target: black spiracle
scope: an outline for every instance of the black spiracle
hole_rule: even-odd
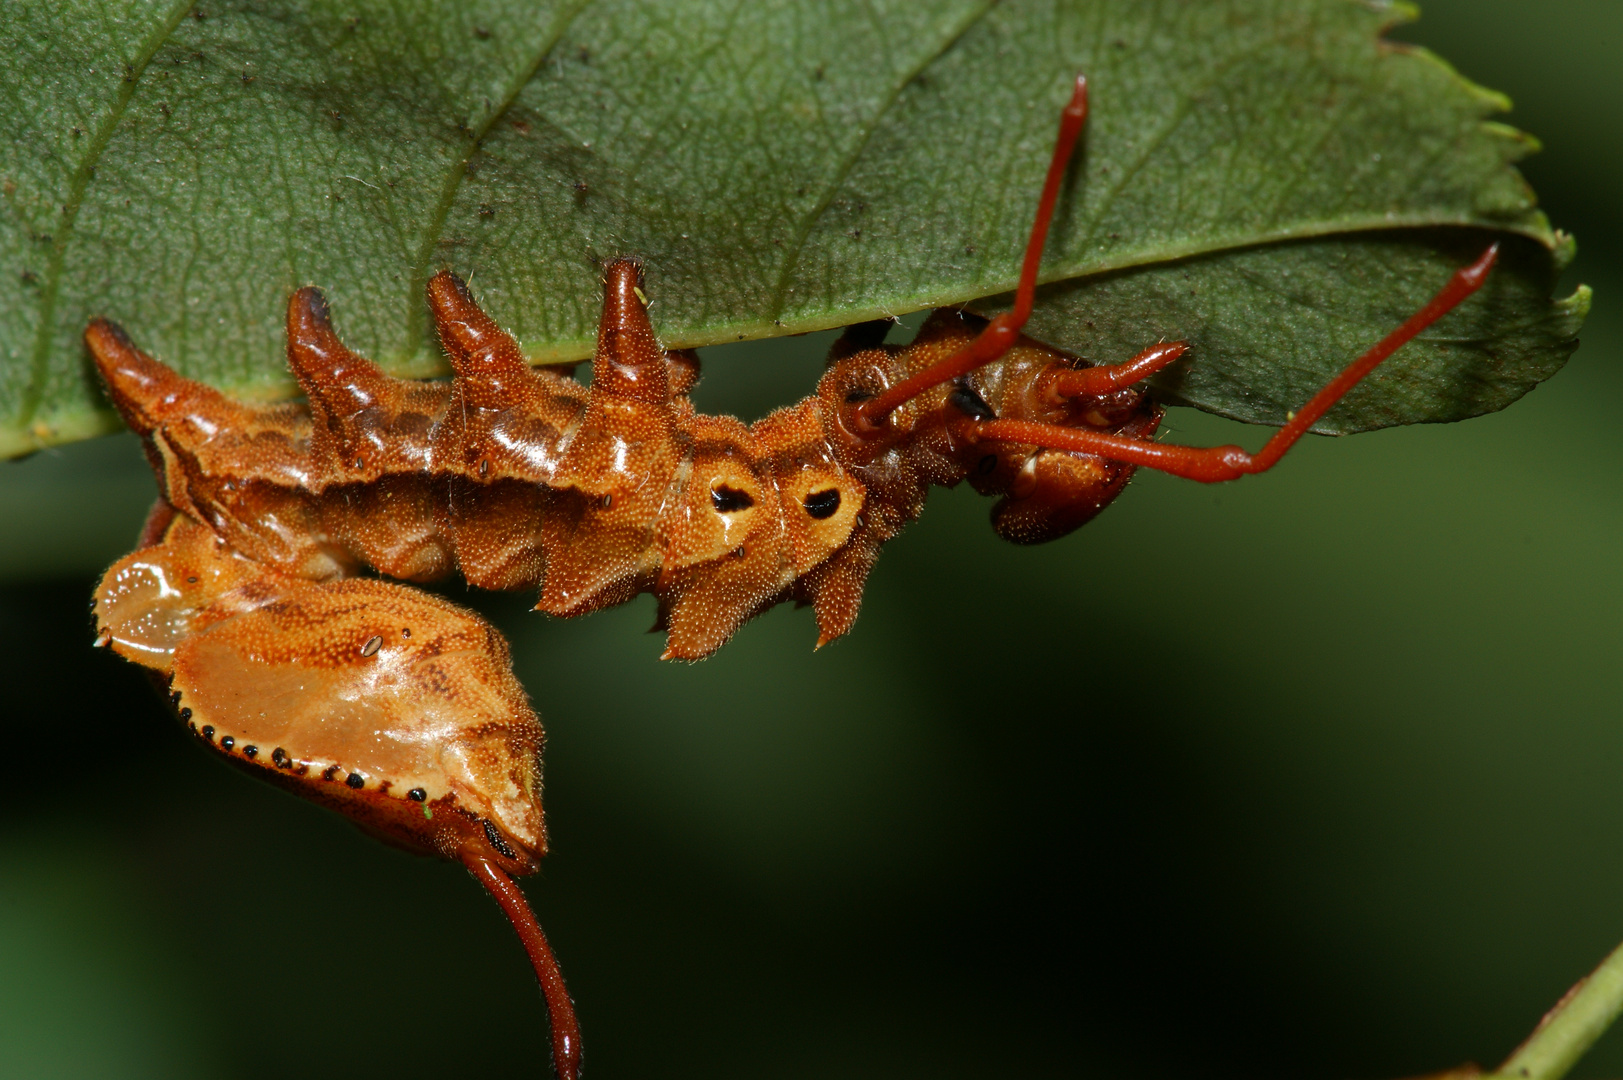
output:
[[[803,504],[808,514],[812,517],[819,520],[827,519],[837,512],[841,502],[840,491],[834,487],[820,491],[811,493],[806,496]]]
[[[754,504],[753,498],[746,492],[724,485],[718,485],[710,490],[710,500],[717,513],[731,513],[751,508]]]

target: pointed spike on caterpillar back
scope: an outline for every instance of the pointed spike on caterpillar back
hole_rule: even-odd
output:
[[[289,365],[315,412],[345,416],[374,404],[392,380],[375,365],[347,348],[334,330],[325,298],[317,288],[305,286],[291,295],[287,313],[287,345]]]
[[[217,529],[254,552],[255,557],[301,559],[310,554],[325,573],[333,566],[316,545],[304,543],[300,529],[309,521],[302,507],[303,495],[290,490],[309,481],[308,414],[298,405],[257,406],[233,400],[208,385],[186,378],[139,349],[116,323],[98,317],[87,326],[85,339],[114,403],[127,425],[140,436],[164,497],[175,509],[214,523]],[[256,528],[262,517],[286,519],[264,531]],[[254,535],[279,537],[268,548],[255,546]],[[291,537],[300,554],[291,555],[285,541]],[[250,492],[259,481],[268,486]],[[254,505],[237,505],[245,497]]]
[[[541,524],[540,535],[546,555],[546,574],[537,608],[557,616],[573,616],[622,602],[656,584],[662,563],[661,524],[686,446],[678,431],[678,409],[671,393],[670,365],[649,324],[641,288],[641,265],[633,259],[619,259],[604,268],[604,302],[587,408],[549,482],[560,493],[551,513]]]
[[[580,420],[587,391],[564,372],[531,369],[516,342],[485,313],[460,277],[443,269],[428,282],[427,294],[436,325],[455,375],[446,407],[434,435],[436,464],[459,471],[478,487],[512,478],[544,484],[550,481],[560,453]]]
[[[139,349],[120,325],[104,318],[95,318],[87,327],[83,337],[104,380],[113,403],[129,427],[139,435],[148,436],[167,420],[193,412],[200,407],[209,411],[234,412],[240,408],[236,403],[206,385],[187,379]]]
[[[604,303],[593,367],[593,387],[616,397],[661,405],[669,401],[671,394],[667,362],[650,324],[642,291],[642,268],[640,262],[630,259],[619,259],[607,264],[604,275]]]
[[[311,416],[310,451],[312,470],[310,489],[341,492],[321,501],[318,511],[324,532],[330,540],[387,575],[415,581],[435,580],[451,571],[453,559],[449,543],[436,523],[438,491],[422,474],[433,465],[429,434],[448,397],[444,386],[394,378],[346,347],[335,331],[324,295],[314,287],[303,287],[290,296],[287,314],[288,362],[308,398]]]
[[[513,337],[498,326],[477,303],[464,280],[450,270],[442,270],[431,278],[427,286],[427,296],[441,340],[455,374],[459,391],[469,405],[480,408],[496,408],[512,402],[524,394],[533,382],[534,375]]]

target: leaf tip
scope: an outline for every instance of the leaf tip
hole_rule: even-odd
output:
[[[1553,242],[1551,248],[1556,274],[1561,273],[1568,267],[1576,256],[1578,247],[1575,237],[1564,230],[1556,229],[1553,234]]]
[[[1369,0],[1371,7],[1380,13],[1383,17],[1379,32],[1383,36],[1390,30],[1403,25],[1419,21],[1421,14],[1420,6],[1408,0]]]
[[[1579,284],[1570,296],[1555,302],[1556,307],[1566,316],[1580,325],[1588,316],[1592,303],[1592,288],[1586,284]],[[1578,329],[1576,325],[1574,331],[1575,335]]]

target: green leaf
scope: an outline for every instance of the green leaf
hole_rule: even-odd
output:
[[[1129,272],[1090,276],[1048,287],[1029,332],[1098,359],[1123,358],[1158,340],[1185,339],[1194,346],[1185,359],[1152,380],[1163,399],[1246,421],[1279,424],[1350,361],[1420,308],[1457,268],[1481,254],[1485,238],[1474,231],[1406,230],[1281,243],[1200,256]],[[1576,345],[1575,336],[1589,306],[1587,290],[1561,301],[1548,300],[1558,265],[1538,243],[1517,238],[1509,241],[1479,298],[1400,351],[1350,392],[1313,430],[1336,435],[1402,424],[1459,420],[1504,408],[1561,367]]]
[[[1042,270],[1048,289],[1033,326],[1039,337],[1104,361],[1122,359],[1161,336],[1191,339],[1191,361],[1161,382],[1170,398],[1245,419],[1277,420],[1337,367],[1404,317],[1497,232],[1514,240],[1490,287],[1393,361],[1394,370],[1325,420],[1325,431],[1454,418],[1501,407],[1559,367],[1571,350],[1589,298],[1547,299],[1572,246],[1549,227],[1513,165],[1533,140],[1486,119],[1508,103],[1466,82],[1426,52],[1381,41],[1381,32],[1412,9],[1342,0],[979,2],[663,3],[626,0],[399,5],[390,2],[58,3],[0,7],[0,191],[0,453],[14,454],[112,428],[78,336],[91,315],[114,317],[153,355],[239,396],[287,396],[281,309],[293,287],[322,285],[348,342],[402,375],[443,373],[421,291],[431,272],[452,265],[538,361],[588,355],[599,304],[598,262],[622,254],[645,259],[656,325],[669,345],[700,345],[811,330],[1003,293],[1013,285],[1058,116],[1076,71],[1090,75],[1093,111]]]

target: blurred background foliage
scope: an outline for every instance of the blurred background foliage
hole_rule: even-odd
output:
[[[1583,347],[1563,373],[1506,412],[1466,423],[1307,442],[1273,475],[1218,489],[1144,475],[1110,513],[1066,542],[1026,550],[1000,544],[968,489],[934,496],[923,520],[885,551],[854,635],[814,655],[810,613],[777,609],[703,665],[659,665],[649,599],[572,623],[529,614],[523,597],[467,595],[511,636],[518,669],[549,728],[547,800],[555,851],[528,890],[572,981],[594,1076],[1044,1076],[1393,1077],[1504,1057],[1566,988],[1623,937],[1623,579],[1617,538],[1623,525],[1623,208],[1623,22],[1613,0],[1430,0],[1423,21],[1400,31],[1516,101],[1510,120],[1546,143],[1525,169],[1554,221],[1581,241],[1568,281],[1596,287]],[[0,856],[0,1077],[342,1077],[409,1062],[417,1075],[544,1075],[542,1004],[511,930],[461,870],[385,850],[330,814],[245,779],[191,747],[133,667],[91,649],[85,605],[99,570],[129,547],[153,488],[135,443],[124,435],[0,467],[0,634],[7,666]],[[827,337],[709,350],[700,407],[755,416],[810,389]],[[1178,409],[1169,420],[1178,441],[1259,443],[1261,431]],[[1612,1034],[1574,1075],[1623,1073],[1623,1036]]]

